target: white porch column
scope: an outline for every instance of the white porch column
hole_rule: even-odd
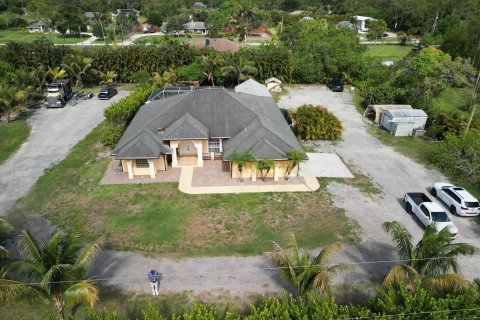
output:
[[[133,179],[134,178],[132,164],[132,160],[127,160],[126,163],[127,163],[128,177],[129,179]]]
[[[151,178],[155,178],[156,171],[155,169],[154,160],[152,159],[147,159],[149,166],[150,172],[150,176]]]
[[[223,140],[221,139],[219,139],[219,152],[222,153],[223,153]]]
[[[254,163],[256,162],[252,163],[252,181],[255,182],[256,182],[256,177],[257,179],[256,172],[256,163]]]
[[[177,152],[177,148],[179,143],[177,142],[170,142],[170,147],[172,151],[172,167],[178,167]]]
[[[197,150],[197,165],[199,166],[203,166],[202,146],[202,145],[201,141],[200,143],[194,142],[194,145]]]
[[[277,162],[275,162],[274,167],[274,181],[278,181],[279,180],[280,168],[280,164]]]

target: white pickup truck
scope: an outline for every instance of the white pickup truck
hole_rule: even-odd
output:
[[[404,197],[405,206],[408,213],[413,214],[418,218],[425,227],[427,227],[433,223],[435,223],[435,227],[437,232],[438,232],[447,227],[454,239],[458,232],[457,228],[451,221],[448,215],[438,204],[433,202],[423,193],[406,193]]]

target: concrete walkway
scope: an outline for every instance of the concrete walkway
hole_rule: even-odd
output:
[[[316,177],[303,177],[306,183],[304,184],[269,185],[247,186],[223,186],[201,187],[192,187],[193,167],[183,167],[180,177],[179,186],[179,190],[188,194],[221,194],[242,193],[277,192],[309,192],[316,191],[320,186]]]

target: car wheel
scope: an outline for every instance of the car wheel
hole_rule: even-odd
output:
[[[451,205],[450,208],[450,212],[452,215],[456,215],[456,210],[455,206]]]
[[[437,192],[435,188],[433,186],[430,191],[431,195],[435,197],[437,196]]]
[[[410,203],[407,203],[406,205],[406,209],[407,213],[412,214],[412,207]]]

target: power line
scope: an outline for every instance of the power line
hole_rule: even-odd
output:
[[[252,268],[218,270],[199,272],[171,273],[161,274],[162,278],[171,277],[169,278],[191,276],[200,276],[212,274],[224,274],[244,272],[260,271],[277,270],[288,269],[291,267],[273,267]],[[438,257],[434,258],[407,259],[387,260],[363,261],[358,262],[344,263],[340,262],[336,264],[341,264],[348,266],[352,266],[374,264],[399,263],[406,262],[423,261],[447,259],[451,259],[451,257]],[[69,283],[82,282],[84,280],[63,280],[64,281],[36,282],[24,282],[16,284],[2,284],[0,287],[26,285],[52,284]],[[115,277],[97,278],[93,277],[89,279],[99,282],[115,280],[132,280],[145,279],[147,276],[134,276],[130,277]],[[316,264],[311,267],[329,267],[335,265],[335,264]],[[457,258],[473,258],[479,255],[478,254],[470,256],[463,256]],[[294,268],[299,267],[303,267],[301,266],[294,266]]]

